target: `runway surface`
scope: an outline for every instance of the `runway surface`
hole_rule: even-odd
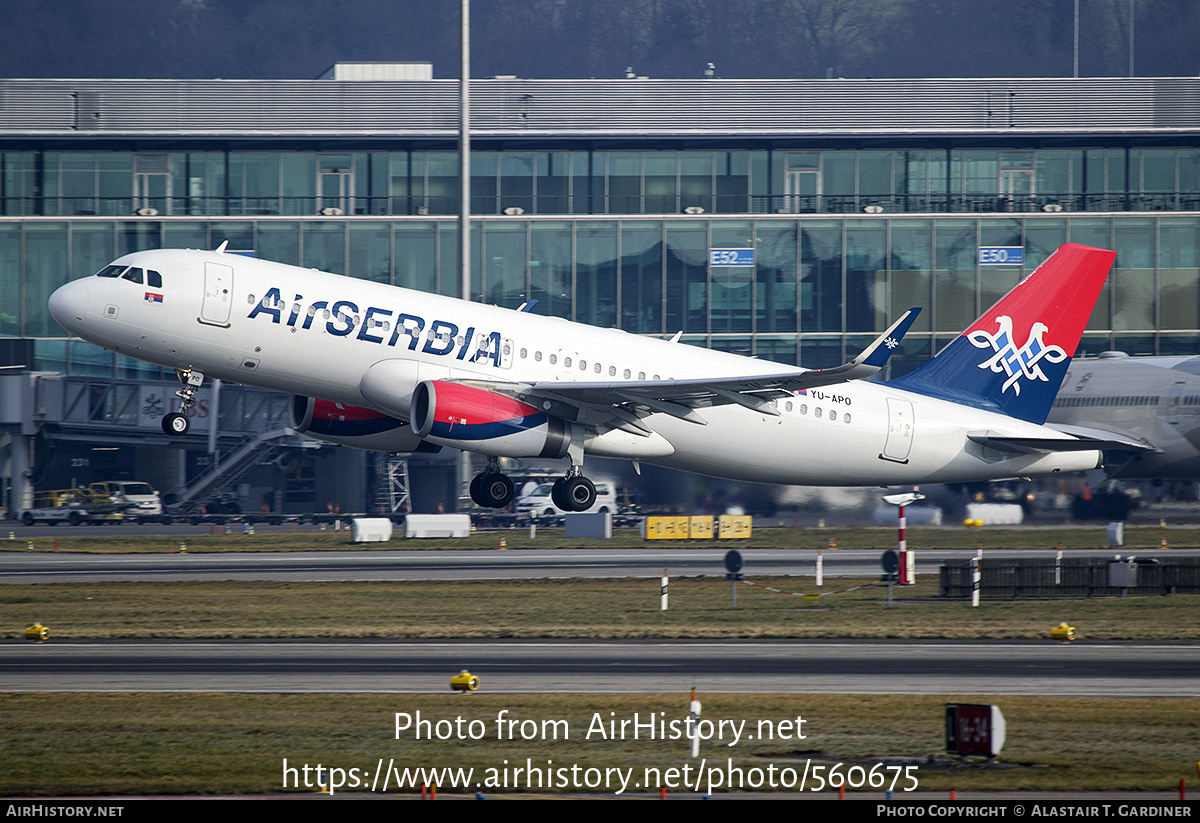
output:
[[[1200,644],[1079,644],[1066,646],[1044,642],[1014,643],[781,641],[548,641],[428,641],[424,642],[228,641],[49,642],[43,645],[0,643],[0,691],[168,691],[432,693],[448,691],[448,678],[464,668],[479,677],[487,693],[628,693],[684,691],[694,686],[706,692],[755,692],[925,694],[1015,694],[1132,697],[1200,697]]]
[[[381,580],[449,580],[543,578],[658,578],[666,567],[672,576],[725,575],[722,559],[730,546],[708,549],[563,549],[541,550],[278,552],[183,554],[121,554],[107,555],[36,552],[0,552],[0,584],[90,581],[183,581],[226,580],[320,581]],[[745,576],[814,575],[817,552],[811,549],[742,549]],[[869,577],[881,574],[880,550],[842,550],[822,552],[824,575],[831,577]],[[973,550],[925,550],[917,552],[917,574],[933,574],[946,559],[965,560],[975,555]],[[1004,550],[991,556],[1053,558],[1053,550]],[[1200,549],[1137,552],[1139,556],[1183,557],[1200,555]],[[1109,553],[1098,550],[1076,550],[1067,556],[1103,556]]]

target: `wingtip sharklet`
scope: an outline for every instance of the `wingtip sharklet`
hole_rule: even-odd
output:
[[[882,368],[896,349],[917,318],[921,311],[921,307],[912,307],[902,315],[853,361],[857,365],[871,366],[877,369]]]

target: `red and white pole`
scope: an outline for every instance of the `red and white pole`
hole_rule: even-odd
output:
[[[899,585],[911,585],[915,583],[915,553],[907,550],[906,537],[906,505],[902,503],[898,506],[899,514],[898,538],[899,550]]]
[[[910,504],[925,499],[924,495],[920,494],[919,487],[914,486],[911,493],[901,493],[883,496],[883,500],[887,503],[898,506],[898,530],[899,560],[898,581],[900,585],[915,585],[915,552],[907,550],[906,535],[906,507]]]

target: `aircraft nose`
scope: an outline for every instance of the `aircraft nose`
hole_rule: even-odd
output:
[[[86,310],[89,300],[89,296],[86,283],[82,281],[75,281],[66,284],[57,289],[49,298],[48,305],[50,313],[54,320],[66,330],[77,333],[84,320]]]

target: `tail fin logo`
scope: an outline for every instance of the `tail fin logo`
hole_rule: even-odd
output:
[[[1067,351],[1056,345],[1043,344],[1042,335],[1049,330],[1045,324],[1037,322],[1032,325],[1028,339],[1019,349],[1013,343],[1013,322],[1010,316],[1002,315],[995,319],[999,330],[993,335],[983,330],[976,330],[967,335],[971,344],[977,348],[990,349],[995,352],[993,356],[977,365],[981,369],[989,369],[997,374],[1004,372],[1009,376],[1003,385],[1002,392],[1011,388],[1018,397],[1021,389],[1020,378],[1049,382],[1038,363],[1044,359],[1049,363],[1060,363],[1068,358]]]

